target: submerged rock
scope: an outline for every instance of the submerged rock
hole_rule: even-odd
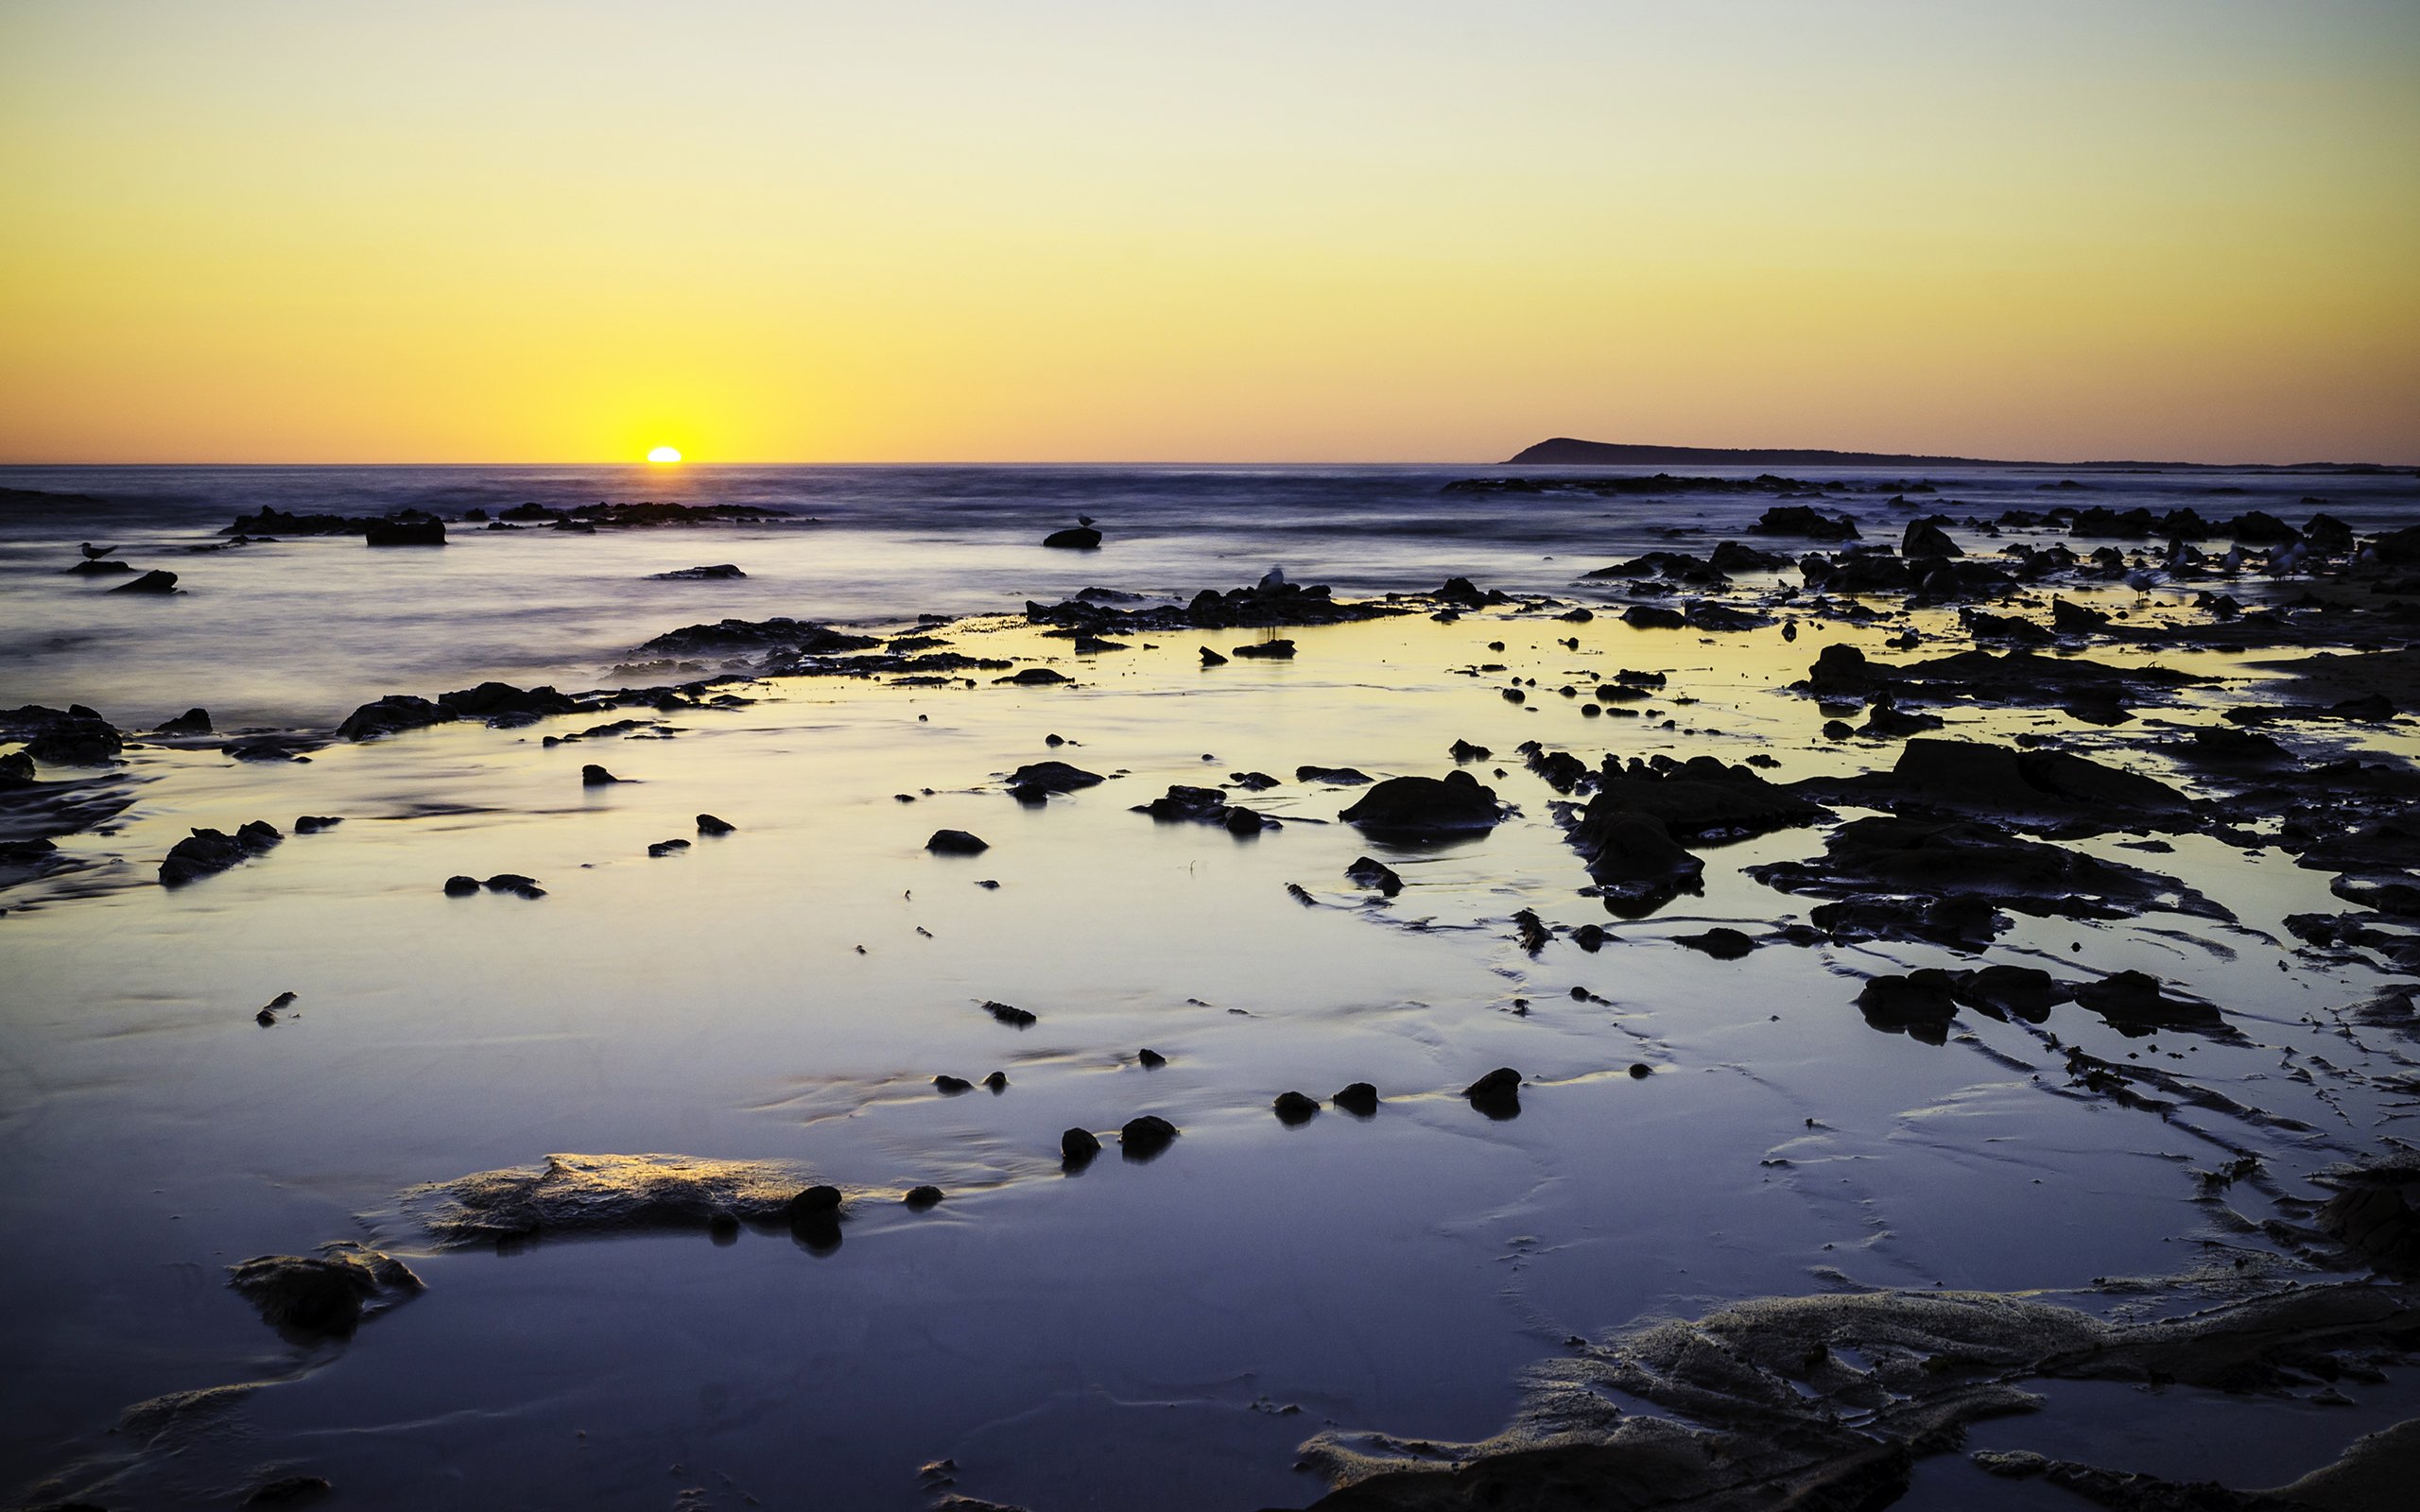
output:
[[[1414,776],[1392,778],[1374,784],[1340,817],[1372,833],[1396,833],[1413,836],[1486,832],[1504,820],[1504,811],[1493,789],[1480,783],[1466,771],[1458,769],[1441,779]]]
[[[109,591],[115,593],[138,593],[167,594],[176,593],[179,576],[176,573],[163,570],[147,571],[140,576]]]
[[[1748,875],[1780,890],[1847,899],[1881,894],[1928,898],[1975,897],[2007,909],[2042,917],[2117,919],[2154,908],[2215,919],[2230,918],[2220,906],[2175,880],[2094,857],[2074,849],[2026,840],[1979,822],[1882,816],[1855,819],[1831,832],[1824,858],[1749,867]]]
[[[698,833],[712,837],[718,837],[735,833],[735,826],[711,814],[700,814],[695,816],[695,827]]]
[[[581,784],[585,787],[593,787],[616,784],[624,781],[600,765],[589,764],[582,766],[580,774]]]
[[[713,1160],[673,1155],[548,1155],[542,1166],[491,1171],[411,1189],[403,1194],[403,1203],[442,1243],[464,1244],[562,1234],[627,1232],[657,1228],[703,1228],[719,1219],[768,1223],[790,1217],[803,1184],[798,1171],[783,1163]]]
[[[1515,1506],[1534,1512],[1850,1508],[1889,1506],[1906,1493],[1916,1460],[1958,1447],[1965,1423],[2046,1406],[2022,1387],[2031,1378],[2165,1383],[2232,1391],[2281,1388],[2330,1350],[2408,1348],[2420,1332],[2409,1289],[2360,1284],[2315,1285],[2141,1324],[2109,1324],[2082,1311],[2027,1297],[1940,1289],[1758,1299],[1587,1345],[1536,1366],[1522,1413],[1507,1433],[1480,1444],[1448,1445],[1329,1431],[1304,1445],[1305,1465],[1329,1474],[1336,1487],[1313,1512],[1465,1512]],[[2120,1504],[2145,1508],[2386,1505],[2373,1496],[2240,1496],[2205,1485]],[[2334,1467],[2285,1490],[2328,1486]],[[2362,1484],[2401,1489],[2401,1476],[2388,1472]]]
[[[649,575],[649,580],[678,581],[683,580],[731,580],[746,578],[747,575],[735,564],[720,564],[699,566]]]
[[[402,1262],[354,1244],[342,1243],[326,1246],[320,1256],[261,1256],[229,1267],[230,1286],[254,1304],[268,1323],[285,1332],[308,1338],[350,1336],[363,1320],[423,1290],[424,1283]]]
[[[1027,1010],[997,1001],[987,1001],[980,1006],[998,1022],[1020,1029],[1028,1028],[1039,1021],[1037,1016]]]
[[[2075,1003],[2099,1015],[2122,1034],[2136,1038],[2164,1028],[2207,1032],[2225,1028],[2224,1017],[2209,1003],[2168,995],[2158,978],[2132,970],[2117,972],[2100,981],[2077,984],[2069,991]]]
[[[1280,1094],[1273,1102],[1273,1111],[1280,1122],[1292,1126],[1307,1122],[1321,1110],[1320,1104],[1315,1100],[1298,1091],[1290,1091]]]
[[[1230,649],[1232,657],[1249,659],[1291,660],[1296,654],[1296,644],[1288,639],[1272,639],[1265,642],[1234,646]]]
[[[925,843],[925,850],[936,854],[965,855],[978,854],[990,849],[988,843],[970,833],[958,830],[945,829],[935,831]]]
[[[1720,960],[1733,960],[1745,957],[1754,950],[1755,942],[1747,935],[1736,929],[1723,926],[1719,926],[1700,934],[1674,936],[1675,942]]]
[[[1345,876],[1358,885],[1374,889],[1391,898],[1399,894],[1404,885],[1400,876],[1391,868],[1368,856],[1362,856],[1355,860],[1345,870]]]

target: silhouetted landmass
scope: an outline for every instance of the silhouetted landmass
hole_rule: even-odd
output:
[[[1807,449],[1717,448],[1614,443],[1558,437],[1529,446],[1503,465],[1603,465],[1642,466],[1700,465],[1769,468],[1781,466],[1899,467],[1965,466],[2173,470],[2382,472],[2402,471],[2370,463],[2221,464],[2165,461],[2110,460],[2065,463],[1943,455]]]

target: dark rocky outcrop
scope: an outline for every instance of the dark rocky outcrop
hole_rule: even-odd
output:
[[[1777,862],[1748,868],[1749,876],[1782,890],[1849,900],[1882,894],[1928,899],[1972,896],[2010,910],[2044,917],[2116,919],[2154,908],[2224,919],[2226,912],[2182,883],[2066,848],[2020,838],[1980,822],[1883,816],[1854,819],[1830,833],[1824,856],[1817,860]]]
[[[978,854],[990,849],[988,843],[968,832],[958,830],[944,829],[935,831],[925,843],[925,850],[935,854],[964,855]]]
[[[164,722],[156,729],[155,733],[162,736],[174,737],[207,735],[214,732],[212,719],[205,709],[196,707]]]
[[[1295,776],[1298,782],[1325,783],[1333,785],[1361,785],[1371,783],[1374,780],[1367,774],[1354,767],[1332,768],[1307,765],[1296,767]]]
[[[365,544],[373,547],[397,546],[441,546],[447,543],[443,521],[432,517],[420,519],[392,519],[369,521],[363,532]]]
[[[872,648],[881,644],[877,638],[835,630],[826,626],[782,617],[756,622],[729,618],[710,624],[693,625],[660,634],[634,648],[633,656],[683,657],[779,651],[802,655],[821,655]]]
[[[1042,545],[1047,548],[1083,550],[1097,549],[1101,544],[1102,537],[1100,530],[1087,526],[1077,526],[1057,530],[1045,537]]]
[[[1065,794],[1100,783],[1105,780],[1099,775],[1057,760],[1047,760],[1020,766],[1010,776],[1009,784],[1013,789],[1037,789],[1043,793]]]
[[[1379,1106],[1380,1098],[1374,1085],[1367,1082],[1356,1082],[1338,1091],[1331,1100],[1336,1107],[1357,1117],[1365,1118],[1373,1116]]]
[[[1272,639],[1268,641],[1231,647],[1231,656],[1243,659],[1291,660],[1296,654],[1296,644],[1288,639]]]
[[[108,591],[114,593],[128,593],[168,594],[178,592],[179,576],[175,573],[163,570],[152,570]]]
[[[164,886],[179,886],[225,870],[245,860],[267,852],[283,840],[283,833],[267,822],[255,820],[243,824],[233,835],[213,829],[194,829],[186,838],[178,842],[160,865],[159,881]]]
[[[695,827],[698,833],[711,837],[717,837],[735,833],[737,827],[711,814],[700,814],[695,816]]]
[[[1299,1091],[1289,1091],[1278,1095],[1273,1103],[1273,1111],[1280,1122],[1289,1125],[1298,1125],[1307,1122],[1322,1110],[1318,1101]]]
[[[1038,1017],[1029,1011],[997,1001],[986,1001],[981,1005],[983,1010],[999,1023],[1021,1030],[1031,1026],[1038,1022]]]
[[[1480,783],[1466,771],[1455,770],[1442,779],[1414,776],[1392,778],[1374,784],[1352,806],[1343,811],[1340,817],[1371,833],[1411,836],[1444,835],[1483,832],[1501,822],[1506,815],[1493,789]]]
[[[1718,926],[1699,934],[1675,936],[1674,941],[1720,960],[1742,959],[1755,949],[1755,941],[1741,931],[1725,926]]]
[[[745,579],[748,576],[736,564],[725,563],[692,567],[648,575],[649,580],[671,581],[703,580],[714,581]]]

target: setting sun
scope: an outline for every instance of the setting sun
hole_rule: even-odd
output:
[[[651,463],[677,463],[683,460],[681,452],[672,446],[658,446],[648,452],[647,460]]]

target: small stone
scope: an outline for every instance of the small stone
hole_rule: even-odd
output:
[[[1366,1118],[1374,1115],[1380,1100],[1374,1086],[1367,1082],[1356,1082],[1337,1092],[1332,1100],[1337,1107],[1358,1117]]]
[[[583,786],[596,786],[614,784],[622,781],[601,765],[591,764],[583,766],[581,770],[581,782]]]
[[[922,1184],[909,1189],[904,1195],[904,1204],[913,1211],[925,1211],[943,1200],[943,1194],[939,1187],[927,1184]]]
[[[1465,1089],[1463,1094],[1474,1108],[1493,1119],[1502,1120],[1516,1116],[1520,1110],[1518,1095],[1522,1077],[1516,1070],[1507,1067],[1494,1070]]]
[[[1003,1091],[1011,1084],[1004,1073],[996,1070],[982,1078],[981,1085],[995,1093]]]
[[[827,1184],[818,1184],[804,1189],[793,1197],[787,1207],[787,1214],[792,1220],[809,1219],[837,1213],[843,1204],[843,1195],[838,1187]]]
[[[736,827],[712,814],[700,814],[695,816],[695,826],[698,833],[709,836],[720,836],[735,833]]]
[[[962,1078],[945,1074],[937,1075],[932,1078],[932,1085],[940,1091],[946,1094],[961,1093],[971,1090],[973,1084]]]
[[[1644,1079],[1651,1074],[1651,1068],[1644,1063],[1634,1063],[1628,1069],[1628,1074],[1634,1079]]]
[[[1137,1061],[1144,1069],[1154,1069],[1165,1066],[1167,1062],[1165,1056],[1150,1048],[1143,1048],[1137,1052]]]
[[[1028,1027],[1039,1021],[1034,1013],[996,1001],[986,1001],[981,1006],[998,1022],[1021,1029]]]
[[[968,832],[946,829],[936,831],[928,839],[925,847],[929,852],[940,854],[967,855],[978,854],[990,849],[988,843]]]
[[[1321,1110],[1320,1104],[1315,1100],[1298,1091],[1289,1091],[1281,1094],[1274,1100],[1273,1108],[1279,1120],[1288,1125],[1297,1125],[1308,1121]]]
[[[1100,1141],[1089,1130],[1079,1127],[1071,1127],[1063,1133],[1061,1146],[1063,1160],[1069,1165],[1080,1165],[1089,1161],[1101,1152]]]
[[[458,875],[447,878],[443,885],[445,895],[451,897],[462,897],[475,895],[480,889],[481,885],[477,879],[464,875]]]

